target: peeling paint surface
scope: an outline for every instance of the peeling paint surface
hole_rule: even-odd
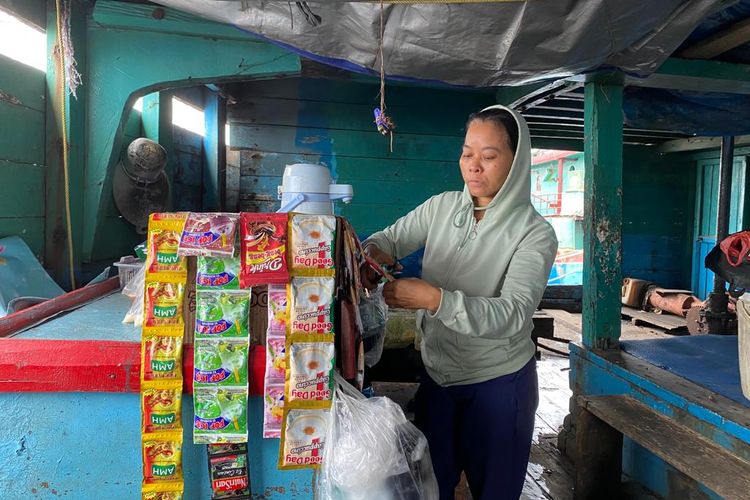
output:
[[[22,103],[21,101],[14,96],[0,89],[0,101],[4,101],[15,105],[21,105]]]

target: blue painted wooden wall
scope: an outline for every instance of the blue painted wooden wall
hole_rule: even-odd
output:
[[[240,154],[240,209],[245,210],[274,210],[278,208],[276,193],[285,165],[303,161],[326,164],[340,183],[351,183],[356,194],[351,205],[340,205],[337,210],[351,221],[359,233],[367,235],[389,224],[432,195],[448,189],[462,189],[462,183],[457,164],[468,114],[494,102],[493,96],[485,93],[436,90],[414,87],[386,87],[387,107],[398,127],[393,140],[393,152],[389,152],[389,139],[377,133],[373,120],[373,108],[378,105],[378,84],[294,78],[282,80],[249,83],[245,85],[241,102],[229,108],[230,144]]]
[[[679,155],[660,155],[646,147],[626,147],[624,151],[623,168],[623,221],[622,266],[623,276],[647,279],[665,287],[690,288],[692,246],[691,241],[695,185],[695,165],[690,159]]]

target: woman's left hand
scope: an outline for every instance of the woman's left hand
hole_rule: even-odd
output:
[[[383,295],[386,303],[389,307],[409,309],[425,309],[435,314],[440,305],[442,293],[440,289],[431,285],[424,280],[413,278],[402,278],[385,284],[383,290]]]

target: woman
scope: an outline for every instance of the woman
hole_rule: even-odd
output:
[[[385,284],[384,297],[390,307],[417,309],[417,323],[422,333],[421,354],[427,372],[416,395],[415,422],[427,437],[442,500],[452,498],[461,474],[464,470],[474,499],[518,499],[522,490],[532,438],[538,395],[534,345],[531,338],[533,312],[541,300],[558,246],[552,227],[535,211],[530,200],[530,137],[525,121],[518,113],[501,106],[492,106],[470,116],[459,165],[465,185],[462,192],[447,192],[434,196],[384,230],[372,235],[365,243],[365,251],[380,264],[395,266],[398,259],[424,247],[422,279],[401,279]]]

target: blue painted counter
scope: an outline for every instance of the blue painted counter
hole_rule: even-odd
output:
[[[6,425],[0,427],[0,493],[1,499],[52,498],[64,497],[78,500],[119,499],[139,499],[142,477],[140,435],[140,398],[137,392],[108,393],[100,392],[0,392],[0,406]],[[119,294],[114,294],[26,331],[16,337],[20,339],[116,340],[132,342],[139,345],[140,329],[120,323],[130,302]],[[262,439],[262,397],[253,395],[249,400],[250,429],[248,447],[252,489],[256,499],[312,498],[312,472],[308,470],[296,471],[279,471],[276,466],[278,455],[279,439]],[[185,473],[185,499],[209,499],[210,495],[205,445],[192,445],[192,397],[185,395],[183,402],[183,426],[185,430],[183,449],[183,466]]]
[[[629,395],[679,424],[695,431],[744,459],[750,462],[750,404],[738,391],[740,381],[737,359],[736,337],[698,336],[622,342],[624,350],[601,351],[588,349],[576,344],[571,344],[571,361],[570,384],[575,395]],[[713,492],[689,479],[660,459],[626,437],[623,443],[623,473],[664,498],[687,498],[684,488],[699,492],[706,498],[719,498]]]

